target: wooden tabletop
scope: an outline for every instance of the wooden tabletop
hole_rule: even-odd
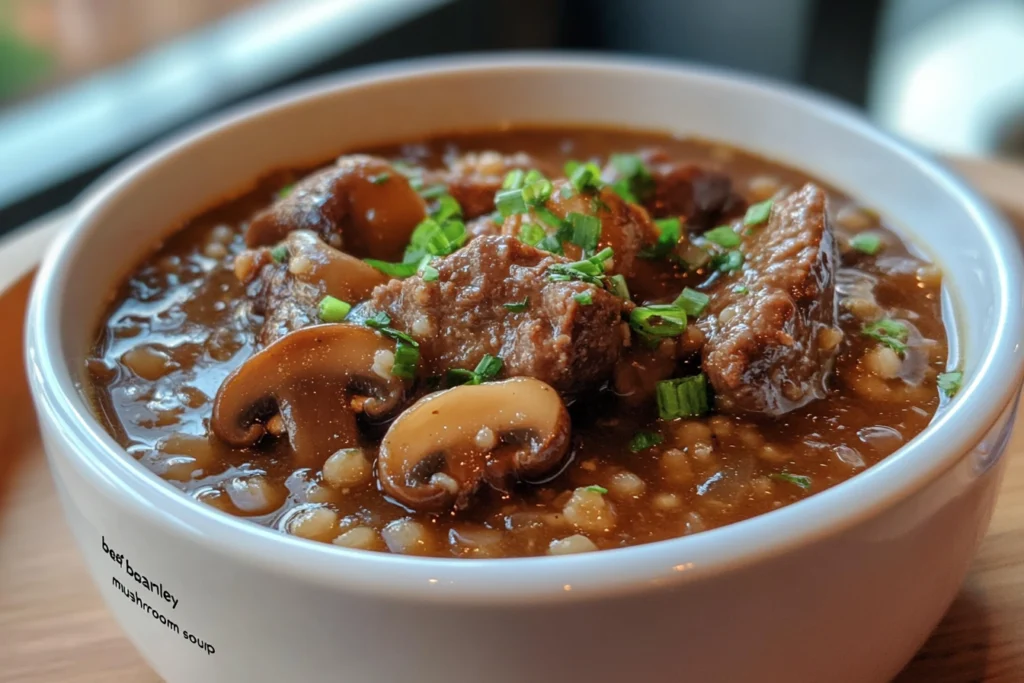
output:
[[[0,282],[17,280],[0,298],[0,320],[6,321],[0,340],[0,430],[0,682],[41,683],[145,683],[159,680],[124,638],[89,579],[62,518],[34,426],[22,364],[21,323],[30,276],[17,277],[27,271],[51,227],[43,225],[12,241],[0,243]],[[1005,480],[991,527],[958,598],[925,647],[898,678],[896,683],[1019,683],[1024,680],[1024,420],[1020,422],[1008,447]],[[972,182],[1014,216],[1024,233],[1024,169],[995,162],[962,161],[957,165]]]

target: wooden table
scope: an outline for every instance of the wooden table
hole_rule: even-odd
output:
[[[63,520],[38,441],[21,362],[21,323],[29,281],[26,274],[40,245],[46,243],[48,226],[41,226],[17,240],[0,245],[0,287],[17,280],[0,299],[0,320],[6,321],[0,340],[0,454],[0,681],[26,683],[139,683],[159,680],[129,645],[104,607],[83,566]],[[927,644],[899,678],[897,683],[1018,683],[1024,680],[1024,419],[1009,444],[1007,473],[992,525],[957,600]],[[1024,169],[993,162],[962,161],[957,165],[976,185],[1014,216],[1024,232]]]

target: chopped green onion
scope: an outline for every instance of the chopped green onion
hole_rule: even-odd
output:
[[[426,255],[422,261],[421,261],[417,272],[425,282],[430,282],[438,280],[439,276],[439,271],[430,263],[431,257]]]
[[[524,186],[521,191],[522,197],[524,202],[529,205],[540,205],[547,201],[550,196],[553,189],[551,182],[541,176],[540,178]]]
[[[391,178],[390,173],[386,172],[383,172],[369,177],[369,181],[373,184],[377,185],[381,185],[387,182]]]
[[[534,209],[535,215],[545,224],[552,228],[559,229],[563,227],[563,220],[545,207],[538,207]]]
[[[610,184],[611,189],[624,201],[631,203],[639,203],[638,199],[631,189],[629,180],[624,178],[615,181]]]
[[[576,193],[574,186],[570,183],[566,183],[568,184],[563,185],[559,191],[559,194],[562,199],[565,200],[572,198]]]
[[[587,162],[583,163],[570,161],[566,165],[566,173],[573,187],[578,191],[583,192],[589,189],[599,189],[601,185],[601,172],[599,167],[595,164],[591,162]]]
[[[289,256],[288,247],[282,244],[271,249],[270,254],[273,260],[278,263],[283,263],[287,261]]]
[[[392,376],[408,379],[411,379],[415,377],[420,356],[420,352],[416,343],[410,344],[403,340],[399,339],[396,344],[394,355],[394,363],[391,372]]]
[[[402,279],[409,277],[417,273],[418,267],[418,263],[394,263],[373,259],[364,259],[365,262],[390,277]]]
[[[504,303],[502,307],[511,312],[522,312],[528,309],[529,305],[529,297],[527,296],[521,301]]]
[[[545,238],[546,234],[542,227],[534,223],[524,222],[520,227],[518,239],[522,242],[531,246],[536,246]]]
[[[812,485],[812,480],[809,476],[792,474],[787,472],[772,473],[770,478],[795,485],[802,489],[810,489]]]
[[[364,324],[367,326],[377,330],[382,334],[393,339],[401,341],[413,346],[418,347],[418,343],[412,337],[405,333],[390,327],[391,319],[385,312],[378,312],[364,320]]]
[[[774,199],[768,199],[750,206],[746,212],[742,223],[746,226],[758,225],[767,221],[769,218]]]
[[[588,306],[593,304],[592,293],[589,291],[574,294],[573,297],[574,300],[581,305]]]
[[[449,194],[444,194],[437,199],[436,207],[431,212],[431,217],[439,223],[443,223],[449,219],[462,217],[462,210],[461,206],[456,199]]]
[[[524,183],[525,173],[522,169],[514,169],[507,173],[502,185],[502,189],[507,190],[517,190],[522,188]]]
[[[749,291],[748,287],[744,284],[740,283],[733,286],[730,290],[734,293],[741,294],[747,294]]]
[[[443,256],[453,253],[464,245],[469,237],[463,222],[452,217],[452,210],[461,214],[461,208],[456,201],[447,196],[440,198],[438,214],[443,219],[427,218],[416,226],[410,238],[410,242],[405,251],[403,263],[419,262],[425,255]],[[446,202],[446,197],[451,202]]]
[[[653,221],[659,233],[658,239],[655,244],[640,251],[639,256],[646,259],[659,259],[667,257],[675,248],[681,236],[682,222],[679,218],[666,218]]]
[[[585,486],[585,490],[603,495],[608,494],[608,489],[602,486],[597,485]]]
[[[706,376],[702,373],[694,376],[667,380],[657,382],[656,387],[657,404],[660,418],[666,420],[688,417],[699,417],[709,412],[709,402]]]
[[[495,197],[495,201],[497,209],[504,218],[513,215],[527,212],[528,207],[524,199],[522,190],[504,190],[497,193]]]
[[[629,450],[634,453],[642,451],[660,444],[664,441],[664,437],[660,434],[648,431],[638,431],[632,438],[629,443]]]
[[[568,222],[572,227],[572,234],[570,241],[580,247],[584,253],[592,253],[596,251],[601,233],[601,223],[597,217],[571,211],[566,217]]]
[[[295,186],[294,184],[290,184],[281,188],[277,191],[277,195],[278,199],[283,199],[289,196],[293,191]]]
[[[737,250],[730,250],[728,251],[719,253],[714,255],[711,260],[712,265],[718,270],[724,273],[732,273],[737,271],[742,267],[744,260],[743,253]]]
[[[436,199],[448,193],[448,187],[442,184],[439,184],[423,188],[418,192],[423,199],[431,200],[429,199]]]
[[[348,315],[352,307],[349,303],[328,295],[322,298],[318,306],[318,314],[320,319],[326,323],[335,323],[342,322]]]
[[[374,314],[366,319],[364,324],[370,327],[379,329],[390,325],[391,320],[387,313],[382,311],[374,313]]]
[[[558,255],[564,255],[561,240],[559,240],[557,235],[546,235],[542,240],[535,245],[539,249]]]
[[[625,300],[629,301],[631,297],[625,278],[622,274],[616,274],[608,278],[608,288],[611,293]]]
[[[473,372],[480,377],[484,381],[491,379],[497,376],[503,367],[503,362],[501,358],[486,353]]]
[[[675,305],[654,304],[652,305],[634,308],[630,315],[629,323],[632,328],[640,333],[655,337],[672,337],[681,335],[685,330],[687,323],[687,315],[684,309]]]
[[[647,170],[641,158],[634,154],[614,153],[610,155],[609,160],[613,168],[620,174],[629,178],[639,175],[646,174]]]
[[[694,289],[686,287],[672,304],[681,308],[686,312],[688,316],[695,318],[702,314],[709,302],[709,295]]]
[[[721,225],[703,233],[703,237],[709,241],[714,243],[723,248],[728,249],[736,247],[741,244],[741,237],[729,226]]]
[[[908,348],[906,342],[909,336],[909,329],[903,322],[886,319],[866,324],[861,328],[863,334],[887,346],[900,354],[904,354]]]
[[[612,184],[612,188],[626,201],[636,203],[647,198],[654,189],[654,181],[649,171],[641,158],[634,154],[612,154],[609,159],[611,166],[623,177]]]
[[[856,250],[868,255],[874,255],[879,251],[882,246],[881,238],[877,234],[869,233],[859,233],[850,239],[850,246]]]
[[[951,398],[957,394],[961,387],[964,374],[960,371],[952,371],[943,373],[937,375],[937,383],[939,388],[946,397]]]
[[[472,371],[459,368],[453,368],[446,371],[445,376],[445,383],[450,387],[468,384],[480,384],[479,376]]]
[[[548,278],[553,281],[569,281],[576,280],[599,286],[603,284],[605,268],[605,262],[613,256],[613,251],[609,246],[587,259],[566,264],[554,264],[548,268]]]

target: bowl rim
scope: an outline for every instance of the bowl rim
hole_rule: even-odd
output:
[[[95,182],[77,202],[77,208],[42,263],[33,290],[26,328],[26,363],[39,417],[64,441],[60,456],[114,502],[167,532],[250,565],[322,585],[405,599],[516,604],[547,599],[579,600],[601,595],[630,593],[721,574],[799,549],[859,524],[904,500],[955,466],[996,421],[1014,397],[1024,374],[1024,353],[1017,341],[1024,330],[1024,304],[1012,298],[1024,288],[1024,271],[1015,236],[1002,218],[953,174],[907,144],[875,128],[859,112],[828,97],[725,69],[652,59],[531,52],[437,57],[379,64],[299,84],[244,103],[130,157]],[[84,240],[88,224],[112,198],[131,190],[134,174],[240,121],[340,91],[455,73],[481,73],[509,69],[578,72],[659,73],[712,82],[717,86],[757,91],[784,100],[787,106],[812,110],[896,155],[928,177],[965,208],[996,263],[997,332],[955,400],[919,435],[883,462],[834,487],[786,507],[704,533],[637,546],[569,556],[490,559],[423,558],[352,550],[302,540],[218,511],[192,499],[144,468],[106,433],[75,389],[76,382],[64,368],[58,311],[66,266]]]

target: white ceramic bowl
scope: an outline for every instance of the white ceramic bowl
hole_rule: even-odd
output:
[[[949,173],[834,103],[762,82],[702,69],[588,57],[474,57],[375,68],[272,96],[144,153],[99,182],[89,192],[40,270],[27,325],[29,371],[49,459],[70,526],[102,595],[129,637],[161,676],[174,682],[311,680],[536,683],[574,681],[783,681],[787,683],[885,681],[895,674],[925,639],[954,597],[991,515],[1022,373],[1022,264],[1014,237],[997,216]],[[82,394],[83,360],[114,285],[175,225],[274,168],[322,160],[341,150],[451,130],[493,127],[505,123],[624,125],[722,140],[805,169],[877,208],[944,267],[956,314],[957,350],[967,378],[961,393],[924,433],[869,472],[799,503],[719,530],[639,547],[566,557],[474,561],[414,558],[346,550],[289,537],[195,503],[129,458],[95,421]]]

